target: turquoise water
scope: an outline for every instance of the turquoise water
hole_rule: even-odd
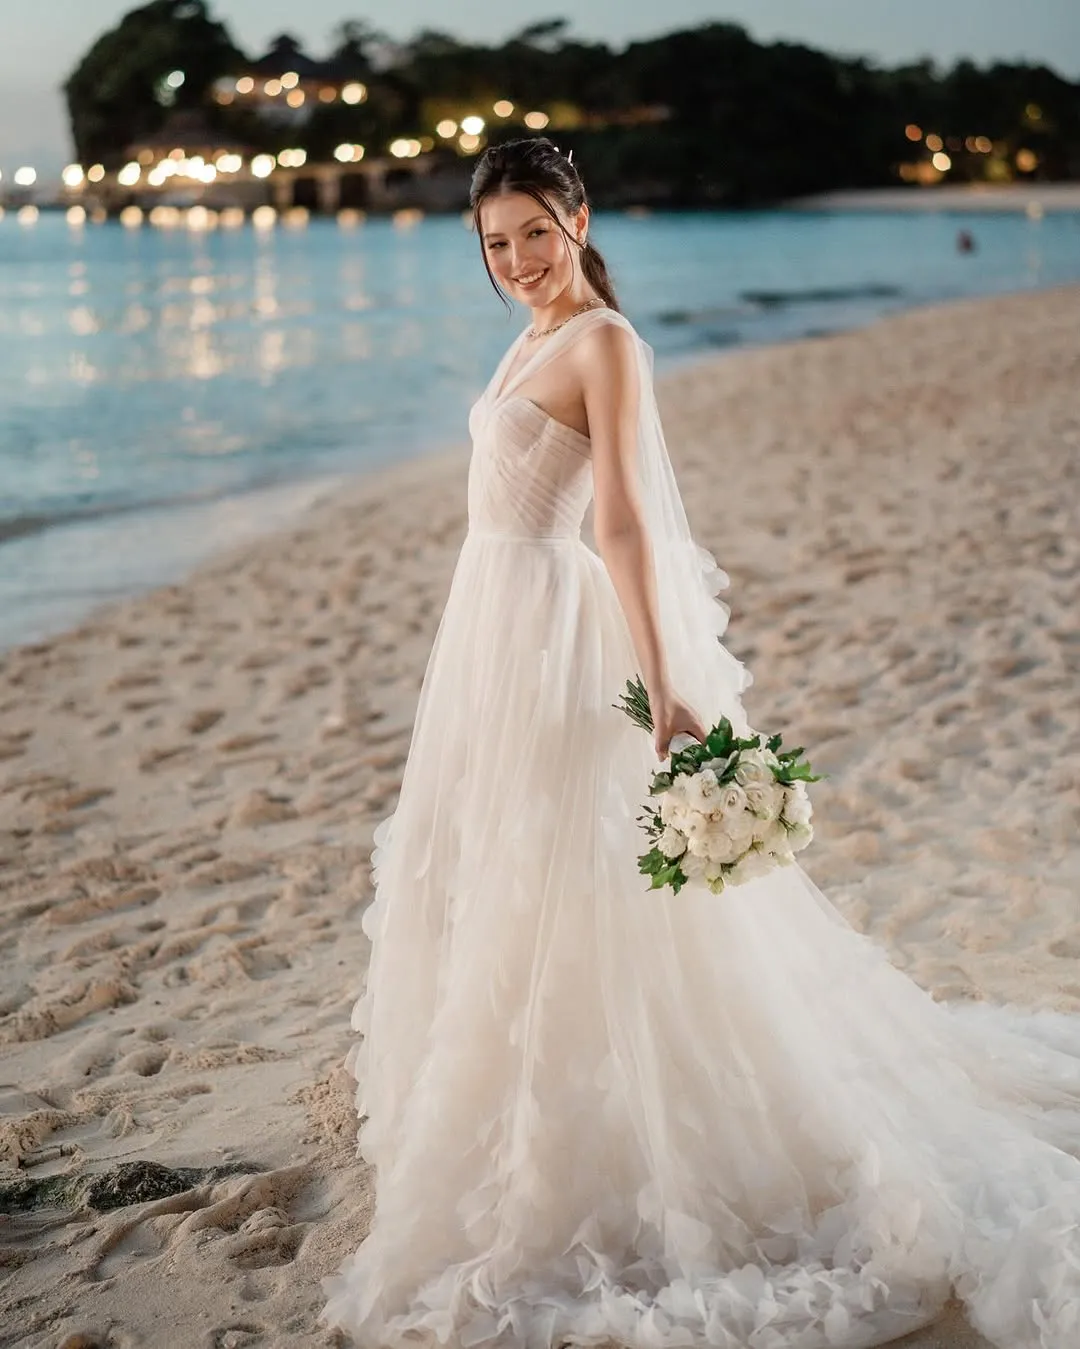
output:
[[[507,317],[480,264],[476,241],[457,216],[407,223],[373,219],[353,231],[320,219],[299,230],[196,232],[102,225],[73,229],[57,214],[25,226],[10,213],[0,226],[0,643],[22,640],[64,627],[101,600],[173,578],[206,553],[282,521],[333,479],[465,438],[467,410],[525,317]],[[609,259],[624,309],[656,351],[658,368],[713,350],[850,327],[916,303],[1080,280],[1080,216],[869,215],[771,212],[747,214],[597,215],[593,234]],[[954,244],[960,227],[972,230],[979,245],[974,255],[959,255]]]

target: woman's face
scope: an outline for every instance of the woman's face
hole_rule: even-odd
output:
[[[480,207],[479,222],[483,245],[492,274],[509,296],[533,308],[542,308],[549,305],[571,286],[580,267],[577,248],[569,241],[552,218],[534,198],[526,193],[510,192],[491,196]],[[554,202],[552,207],[573,239],[584,241],[589,209],[585,206],[574,216],[565,216]]]

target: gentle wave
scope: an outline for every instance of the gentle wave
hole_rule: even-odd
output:
[[[739,305],[712,306],[695,309],[662,310],[657,316],[659,322],[669,325],[692,324],[743,317],[763,309],[773,309],[801,304],[849,303],[864,300],[884,300],[901,298],[905,293],[901,287],[882,283],[872,283],[850,286],[820,287],[785,290],[743,290],[738,293]]]
[[[82,506],[59,507],[48,512],[27,512],[0,518],[0,545],[59,527],[99,522],[106,519],[153,511],[176,509],[251,495],[265,489],[288,486],[290,479],[268,476],[238,485],[231,490],[211,489],[158,497],[136,498],[120,501],[100,501]]]

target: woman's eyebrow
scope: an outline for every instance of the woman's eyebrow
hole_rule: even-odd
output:
[[[545,213],[540,213],[523,222],[519,228],[524,229],[536,221],[547,218]],[[489,239],[505,232],[502,231],[492,231],[484,234],[484,239]]]

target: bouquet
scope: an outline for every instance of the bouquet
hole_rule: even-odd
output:
[[[811,770],[801,747],[783,753],[781,735],[736,737],[729,719],[723,717],[702,743],[687,735],[676,735],[671,741],[669,766],[654,775],[649,791],[660,802],[638,817],[653,846],[638,859],[640,873],[651,876],[651,890],[669,886],[676,894],[689,880],[706,885],[714,894],[766,874],[776,866],[787,865],[813,838],[807,783],[820,780]],[[627,690],[615,705],[650,733],[654,728],[647,693],[639,678],[627,682]]]

